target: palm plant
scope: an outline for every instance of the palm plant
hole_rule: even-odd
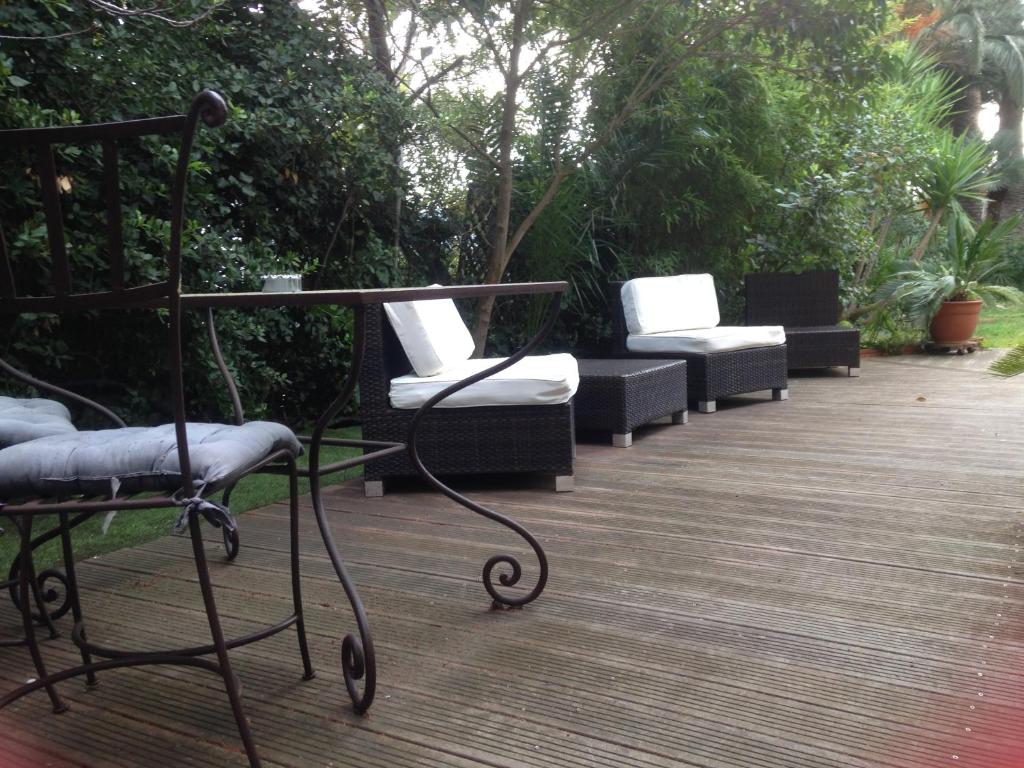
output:
[[[928,228],[913,252],[912,260],[917,263],[923,256],[931,240],[944,218],[961,219],[966,218],[963,200],[984,200],[990,186],[999,178],[991,171],[991,154],[984,143],[966,136],[956,137],[943,131],[939,137],[934,155],[916,181],[917,193],[920,198],[929,222]]]
[[[881,293],[884,300],[902,303],[912,315],[925,319],[931,319],[944,301],[959,301],[980,300],[986,303],[1001,301],[1014,304],[1024,302],[1024,292],[1013,286],[1005,284],[1010,266],[1005,256],[1008,242],[1019,222],[1016,218],[997,223],[986,220],[976,231],[965,217],[953,217],[950,221],[945,244],[927,259],[893,275],[883,287]]]

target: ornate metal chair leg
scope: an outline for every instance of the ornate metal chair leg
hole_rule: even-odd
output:
[[[240,547],[240,538],[237,529],[230,531],[225,527],[222,530],[225,552],[228,560],[232,561],[237,558]],[[221,503],[226,507],[230,507],[230,497],[233,491],[236,486],[234,484],[229,486],[224,490]]]
[[[31,535],[32,527],[32,515],[25,515],[18,526],[21,534],[21,542],[19,572],[19,588],[22,618],[26,644],[29,649],[39,680],[44,682],[49,679],[35,634],[34,620],[32,614],[31,587],[36,581],[31,553],[32,541]],[[45,688],[50,698],[55,714],[67,711],[68,707],[61,699],[55,687],[47,682]],[[42,614],[46,616],[45,608],[41,608]]]
[[[60,521],[62,550],[67,581],[68,598],[70,602],[73,619],[82,639],[86,639],[81,606],[78,589],[76,571],[67,512],[62,512],[59,517]],[[85,645],[79,645],[82,660],[84,665],[91,665],[92,661],[91,655]],[[91,688],[99,684],[93,669],[86,672],[87,685]]]
[[[34,570],[31,566],[32,580],[30,587],[33,599],[39,611],[38,622],[47,628],[50,639],[57,639],[60,635],[49,612],[46,607],[46,601],[42,586]],[[35,543],[30,542],[29,549],[20,551],[12,565],[10,575],[12,579],[17,572],[19,578],[23,569],[22,565],[27,551],[28,561],[32,566],[32,554]],[[18,587],[14,586],[11,590],[12,601],[20,611],[22,599]],[[24,523],[12,517],[12,521],[20,533]],[[55,570],[50,574],[58,574]]]
[[[299,647],[304,669],[303,680],[311,680],[317,675],[312,667],[305,628],[301,588],[299,539],[299,496],[297,466],[294,459],[289,459],[290,529],[290,546],[293,601]]]
[[[219,670],[224,681],[241,739],[252,768],[258,768],[261,764],[244,710],[238,680],[231,667],[224,636],[216,606],[202,539],[198,515],[194,512],[189,515],[189,527],[193,553],[208,621],[218,661]]]

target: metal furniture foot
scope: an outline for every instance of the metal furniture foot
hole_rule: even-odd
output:
[[[364,496],[367,498],[375,498],[384,496],[384,492],[383,481],[364,481]]]
[[[624,433],[617,433],[612,435],[612,445],[616,447],[627,448],[631,446],[633,441],[632,436],[632,432],[628,432]]]
[[[679,411],[672,414],[671,417],[672,424],[684,424],[684,425],[688,423],[688,410],[682,410],[684,411]]]
[[[783,401],[789,399],[789,395],[788,388],[782,388],[778,389],[772,389],[772,399],[776,401]]]
[[[575,482],[574,475],[562,475],[554,477],[554,490],[557,492],[572,492],[575,488]]]
[[[852,367],[848,367],[848,377],[860,377],[860,367]]]
[[[698,401],[698,411],[701,413],[712,413],[716,412],[716,400],[709,400],[707,401]]]

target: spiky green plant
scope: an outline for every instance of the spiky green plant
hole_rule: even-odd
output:
[[[991,373],[1004,377],[1011,377],[1024,373],[1024,345],[1018,345],[1010,350],[998,360],[991,364],[988,370]]]
[[[986,221],[976,231],[964,217],[953,217],[949,223],[946,241],[943,246],[923,261],[893,275],[881,290],[880,299],[901,304],[914,316],[928,321],[945,301],[981,300],[986,303],[1001,302],[1016,304],[1024,302],[1024,292],[1006,283],[1010,267],[1006,254],[1009,238],[1013,236],[1018,223],[1016,218],[998,223]]]
[[[967,218],[962,202],[967,199],[980,201],[986,199],[989,188],[998,182],[998,176],[992,172],[992,154],[985,143],[966,136],[957,137],[944,132],[940,137],[933,156],[927,164],[923,172],[914,182],[929,223],[927,231],[915,249],[912,257],[915,262],[923,257],[934,234],[944,220]]]

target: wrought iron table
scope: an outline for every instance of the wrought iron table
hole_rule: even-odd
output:
[[[566,282],[545,283],[364,290],[333,290],[281,293],[180,294],[181,309],[206,309],[213,354],[226,380],[238,423],[244,419],[236,388],[221,354],[213,323],[214,309],[333,306],[350,308],[355,316],[351,364],[339,393],[319,417],[310,435],[299,439],[308,447],[308,469],[269,465],[255,471],[309,478],[313,509],[322,540],[352,608],[359,636],[346,635],[342,643],[342,671],[348,693],[358,713],[365,712],[372,704],[376,689],[375,652],[365,609],[337,547],[327,519],[322,496],[322,479],[333,474],[405,450],[425,481],[458,504],[516,532],[530,545],[537,559],[538,575],[532,588],[512,595],[499,589],[516,587],[524,571],[518,558],[508,553],[495,554],[483,564],[483,587],[496,605],[515,607],[530,603],[542,593],[547,582],[548,564],[543,548],[527,529],[515,521],[469,499],[438,480],[417,455],[417,430],[424,416],[445,397],[516,363],[539,345],[554,325]],[[384,302],[448,298],[523,295],[550,295],[548,312],[541,328],[518,353],[438,393],[419,409],[411,424],[406,442],[386,443],[324,436],[327,430],[354,395],[365,350],[365,307]],[[69,531],[93,515],[113,508],[124,509],[164,506],[142,498],[109,500],[83,499],[42,506],[39,511],[55,511],[50,507],[59,506],[60,525],[34,539],[31,532],[32,509],[0,503],[0,514],[15,520],[23,545],[11,578],[0,585],[9,588],[23,616],[26,638],[15,643],[29,645],[38,678],[0,697],[0,708],[33,691],[46,688],[58,713],[67,708],[53,684],[83,674],[95,685],[95,673],[113,668],[165,663],[184,664],[217,671],[216,665],[199,657],[216,652],[219,644],[225,651],[269,636],[293,624],[289,620],[252,634],[201,647],[153,652],[125,652],[97,646],[86,641],[79,600]],[[56,635],[52,620],[70,609],[74,611],[76,624],[71,638],[83,653],[83,665],[48,675],[34,635],[34,622],[43,622]],[[51,569],[35,575],[31,552],[42,542],[59,536],[64,542],[66,577]],[[45,599],[43,579],[58,577],[66,585],[67,599],[52,616],[41,610],[39,615],[32,613],[32,597],[41,607]],[[321,450],[324,445],[362,448],[363,455],[321,465]],[[251,765],[260,764],[245,718],[236,718]],[[238,555],[238,539],[226,536],[225,542],[230,559]],[[167,300],[143,299],[136,306],[161,309]],[[224,502],[229,499],[233,484],[224,489]],[[307,678],[314,674],[306,658]],[[240,698],[239,690],[228,692]]]

